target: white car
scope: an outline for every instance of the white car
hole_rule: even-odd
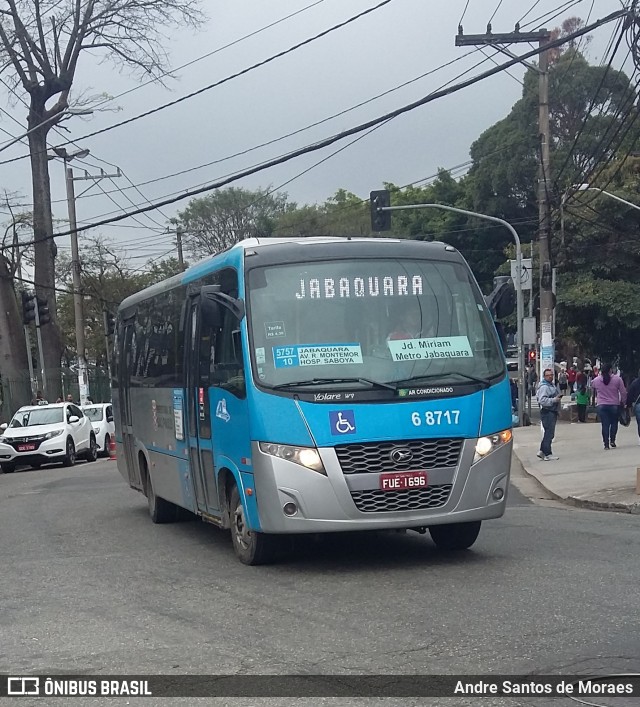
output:
[[[91,422],[95,434],[99,452],[107,456],[109,453],[109,445],[111,440],[115,439],[115,430],[112,403],[99,403],[95,404],[88,404],[81,407],[85,415]]]
[[[22,407],[14,415],[10,423],[0,425],[0,467],[4,473],[12,473],[19,464],[38,468],[43,464],[61,462],[66,466],[72,466],[80,455],[88,461],[95,461],[98,453],[96,436],[91,423],[79,407],[71,403],[59,403]]]

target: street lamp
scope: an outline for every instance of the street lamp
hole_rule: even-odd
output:
[[[595,191],[608,196],[615,200],[635,209],[640,210],[640,206],[624,199],[616,195],[598,187],[593,187],[586,183],[584,184],[574,185],[566,190],[561,197],[560,206],[560,222],[561,244],[563,255],[565,254],[565,232],[564,211],[564,207],[569,196],[574,193],[581,191]]]
[[[70,154],[64,147],[53,147],[52,149],[56,156],[62,159],[65,165],[65,175],[67,200],[71,240],[73,293],[74,307],[76,342],[78,361],[78,375],[80,399],[80,405],[86,404],[89,394],[88,367],[85,346],[83,304],[81,290],[81,273],[78,244],[73,169],[66,164],[76,158],[81,159],[90,155],[89,149],[80,149]]]
[[[410,205],[377,207],[383,212],[389,212],[413,209],[438,209],[473,217],[500,224],[508,229],[515,243],[516,253],[516,276],[515,280],[516,300],[516,325],[517,329],[516,338],[518,353],[519,370],[518,381],[518,417],[520,426],[524,424],[523,410],[525,387],[523,328],[524,309],[522,287],[522,258],[520,238],[514,227],[506,220],[485,214],[440,204],[428,203]]]
[[[640,210],[640,206],[622,198],[614,194],[604,190],[597,187],[593,187],[588,184],[581,184],[574,187],[575,191],[596,191],[602,194],[605,194],[613,199],[633,208]]]

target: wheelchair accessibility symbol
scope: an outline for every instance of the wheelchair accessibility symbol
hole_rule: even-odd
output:
[[[354,410],[344,410],[329,413],[331,432],[332,435],[338,435],[355,434],[356,430]]]

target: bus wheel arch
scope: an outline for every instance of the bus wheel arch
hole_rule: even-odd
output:
[[[237,481],[232,471],[227,466],[220,469],[217,478],[218,497],[221,511],[221,526],[226,529],[231,529],[231,496],[233,488],[237,487]]]
[[[140,475],[144,492],[147,498],[150,517],[153,523],[160,524],[175,522],[178,517],[178,506],[158,496],[156,496],[150,474],[148,462],[144,453],[140,451],[138,457]]]

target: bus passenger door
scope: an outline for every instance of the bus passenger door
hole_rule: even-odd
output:
[[[210,372],[212,366],[217,330],[202,321],[200,303],[200,297],[196,296],[190,301],[186,324],[186,336],[185,361],[187,389],[185,393],[185,404],[187,415],[187,432],[190,470],[196,504],[199,511],[213,515],[219,515],[219,503],[214,472],[214,461],[209,398]]]
[[[130,484],[137,488],[141,488],[141,480],[135,452],[135,438],[133,426],[133,417],[131,387],[132,374],[136,365],[136,336],[134,319],[124,323],[124,330],[120,342],[120,360],[122,364],[120,368],[120,390],[121,394],[120,407],[122,438],[126,464]]]

